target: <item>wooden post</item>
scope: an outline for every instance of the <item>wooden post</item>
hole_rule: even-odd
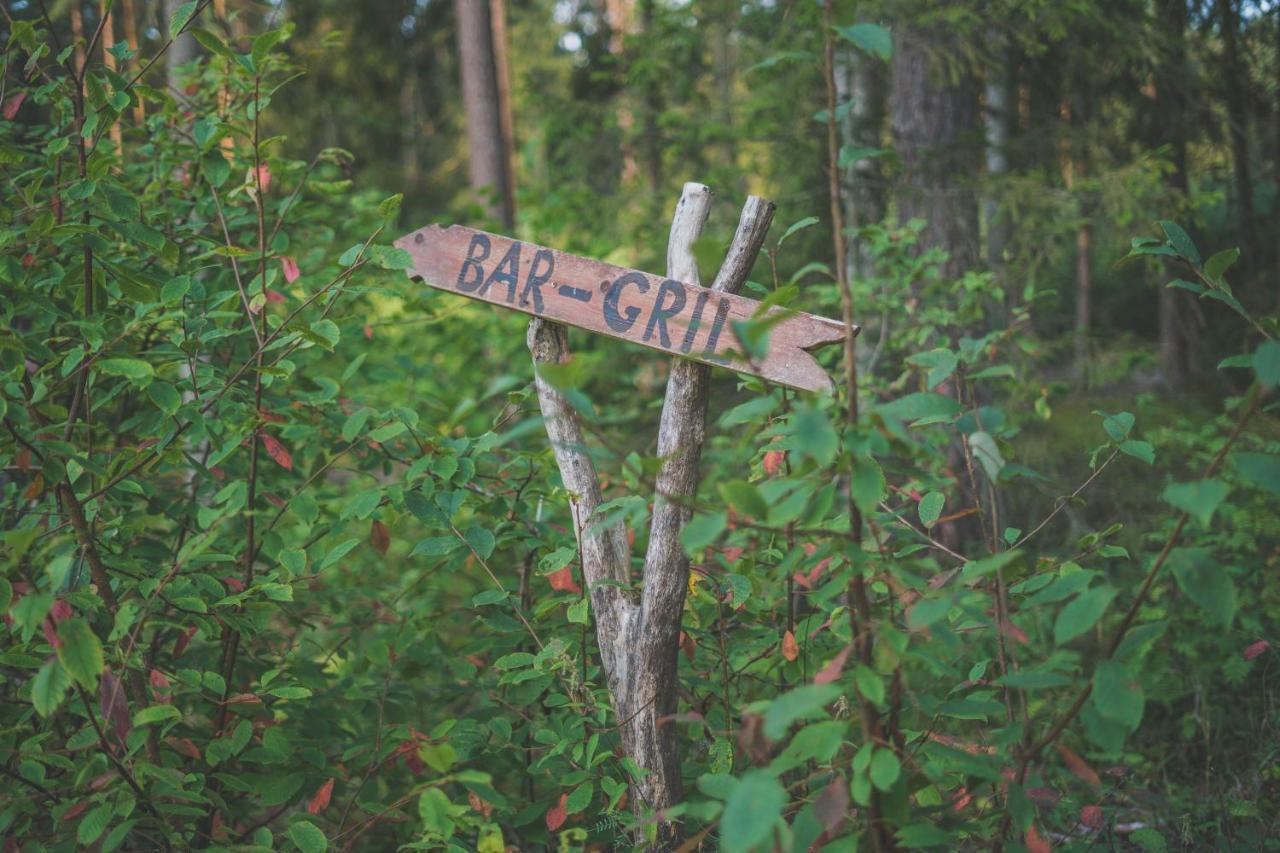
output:
[[[585,448],[578,415],[562,394],[538,375],[536,386],[545,424],[570,502],[585,577],[595,615],[600,655],[626,754],[648,773],[631,785],[631,801],[637,814],[661,811],[679,802],[683,795],[675,727],[658,722],[676,710],[678,640],[690,565],[680,543],[680,534],[691,514],[686,501],[696,493],[705,428],[709,366],[675,357],[672,363],[658,434],[660,467],[640,594],[630,591],[630,556],[622,524],[602,528],[591,519],[602,498],[595,467]],[[687,183],[676,209],[669,240],[667,277],[696,284],[699,280],[692,248],[709,214],[711,191],[703,184]],[[754,196],[744,206],[735,238],[711,289],[734,293],[744,284],[771,223],[774,205]],[[536,367],[568,359],[566,327],[537,317],[529,325],[528,344]],[[659,818],[657,838],[651,849],[671,850],[679,835],[674,825]]]

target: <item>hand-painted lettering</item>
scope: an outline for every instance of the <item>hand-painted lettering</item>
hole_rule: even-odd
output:
[[[479,287],[484,279],[484,269],[480,262],[488,259],[491,249],[490,242],[488,236],[482,233],[474,233],[468,246],[467,255],[460,268],[455,286],[458,291],[466,293],[473,293]]]
[[[541,313],[544,309],[541,287],[548,282],[554,271],[554,256],[551,250],[541,247],[534,255],[520,299],[520,306],[527,306],[531,295],[533,302],[533,310]],[[540,264],[545,264],[545,269],[540,269]]]
[[[659,339],[663,348],[670,348],[671,344],[666,323],[668,319],[677,314],[684,308],[686,297],[683,286],[674,280],[666,279],[660,285],[655,304],[650,315],[642,340],[648,342],[652,337],[656,326],[659,331]],[[668,296],[672,297],[669,305],[663,305]]]
[[[625,274],[616,279],[609,287],[603,305],[603,316],[608,326],[616,332],[626,332],[632,327],[641,313],[641,309],[633,306],[627,307],[623,313],[625,318],[619,313],[619,301],[623,288],[629,284],[634,284],[641,294],[647,292],[650,286],[647,278],[644,274],[634,271]]]
[[[686,333],[680,347],[681,352],[686,354],[690,352],[694,341],[700,328],[703,310],[710,295],[710,291],[702,290],[698,294],[695,304],[693,315],[688,325]]]
[[[509,290],[505,301],[509,304],[514,302],[518,283],[521,243],[513,242],[501,261],[490,274],[478,292],[480,296],[486,295],[493,284],[498,283],[505,284]]]
[[[721,298],[719,303],[703,354],[704,357],[718,362],[727,363],[729,359],[716,354],[716,347],[731,306],[729,299]]]

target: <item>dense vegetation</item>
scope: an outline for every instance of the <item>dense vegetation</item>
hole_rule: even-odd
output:
[[[645,0],[54,3],[5,1],[0,99],[0,518],[0,829],[7,850],[300,849],[917,849],[1263,849],[1280,837],[1280,747],[1275,643],[1280,621],[1280,362],[1276,222],[1280,160],[1280,6],[1247,0],[752,2]],[[684,180],[708,183],[718,195],[696,253],[703,283],[713,280],[748,192],[777,202],[775,224],[744,294],[861,325],[854,372],[838,346],[819,352],[839,390],[813,395],[714,370],[700,482],[679,540],[689,564],[668,730],[676,733],[684,797],[655,815],[639,795],[647,773],[627,754],[595,631],[599,589],[587,589],[571,501],[545,433],[522,316],[435,292],[410,279],[395,237],[430,221],[458,221],[661,274],[669,219]],[[635,561],[622,595],[638,586],[662,464],[655,442],[670,358],[574,331],[572,361],[541,375],[578,412],[605,495],[591,530],[623,526]],[[459,72],[488,66],[497,113],[463,97]],[[492,146],[465,141],[484,120],[497,121]],[[768,328],[742,327],[743,347],[762,346]]]

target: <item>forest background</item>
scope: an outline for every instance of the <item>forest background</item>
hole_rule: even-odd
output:
[[[1276,843],[1280,782],[1275,636],[1280,615],[1279,345],[1280,3],[1249,0],[866,0],[465,0],[4,2],[0,129],[5,221],[0,227],[0,611],[0,828],[7,850],[116,849],[831,849],[1261,849]],[[680,622],[663,650],[674,670],[651,726],[679,752],[673,780],[636,765],[595,635],[601,598],[578,544],[597,530],[617,530],[637,557],[615,586],[638,587],[661,464],[655,442],[670,360],[619,342],[571,332],[572,361],[541,373],[582,422],[605,502],[583,527],[545,435],[522,317],[433,292],[407,277],[395,237],[429,222],[460,222],[656,274],[665,271],[671,214],[689,180],[715,192],[693,259],[703,284],[711,282],[749,194],[772,201],[774,225],[743,294],[861,325],[854,373],[839,346],[819,352],[840,390],[814,397],[720,370],[711,374],[701,486],[684,497]],[[768,329],[738,329],[746,349]]]

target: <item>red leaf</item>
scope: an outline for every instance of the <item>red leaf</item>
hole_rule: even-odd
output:
[[[200,750],[193,741],[187,738],[179,738],[170,736],[165,738],[165,742],[178,753],[194,760],[199,760],[201,755]]]
[[[15,116],[24,101],[26,97],[26,93],[23,92],[13,95],[4,101],[2,112],[4,120],[12,120]]]
[[[55,649],[62,648],[62,641],[58,636],[52,619],[47,617],[42,621],[42,629],[47,642]]]
[[[784,634],[781,645],[781,651],[785,660],[790,661],[796,661],[799,651],[797,642],[792,631],[788,630]]]
[[[771,476],[775,476],[781,471],[786,455],[785,451],[775,450],[765,452],[763,459],[763,466],[767,475]]]
[[[308,803],[307,808],[308,813],[314,815],[318,814],[322,811],[329,805],[333,788],[335,783],[335,779],[331,777],[322,785]]]
[[[1061,745],[1055,745],[1056,749],[1070,772],[1082,781],[1095,786],[1101,786],[1101,781],[1098,775],[1082,758],[1066,747]]]
[[[104,669],[100,679],[99,690],[100,711],[104,719],[109,720],[116,735],[121,741],[127,736],[130,730],[130,715],[127,700],[120,682],[109,669]]]
[[[491,815],[493,806],[473,792],[468,791],[468,801],[473,809],[487,818]]]
[[[257,182],[260,187],[262,193],[266,193],[270,185],[272,175],[268,164],[264,162],[257,169]]]
[[[197,630],[197,626],[190,626],[175,640],[172,656],[176,658],[182,655]]]
[[[373,340],[373,330],[371,325],[365,324],[363,328],[363,333],[366,340]]]
[[[692,663],[694,659],[696,647],[695,641],[690,635],[682,630],[679,635],[679,644],[688,661]]]
[[[300,271],[296,262],[292,257],[282,256],[279,258],[285,282],[292,284],[300,275]]]
[[[1101,829],[1104,823],[1104,817],[1102,809],[1096,805],[1086,805],[1081,810],[1081,822],[1086,826],[1093,829]]]
[[[815,814],[826,832],[830,832],[837,828],[847,815],[849,806],[849,786],[844,777],[837,775],[833,781],[820,793],[814,804]]]
[[[253,693],[241,693],[230,697],[226,700],[226,704],[230,705],[235,704],[262,704],[261,698]]]
[[[36,260],[36,256],[31,253],[27,253],[22,256],[21,264],[24,269],[30,269],[34,264]]]
[[[274,290],[267,290],[265,293],[265,299],[267,303],[274,304],[281,304],[285,302],[285,298],[284,295]]]
[[[242,592],[245,588],[245,584],[240,579],[230,576],[222,577],[222,582],[234,593]]]
[[[168,692],[170,686],[170,682],[163,672],[153,668],[149,673],[149,682],[155,693],[157,700],[162,703],[167,704],[171,701]]]
[[[74,612],[70,604],[64,600],[58,599],[53,605],[49,614],[55,622],[60,622],[72,617]]]
[[[388,550],[390,543],[390,535],[387,526],[379,520],[372,520],[370,531],[370,542],[373,547],[380,555],[385,556]]]
[[[1250,645],[1244,649],[1243,656],[1246,661],[1253,660],[1269,649],[1269,642],[1265,640],[1260,640]]]
[[[835,681],[841,676],[844,665],[852,649],[852,643],[843,649],[821,670],[814,677],[814,684],[827,684]]]
[[[1051,853],[1052,848],[1049,844],[1039,833],[1035,825],[1033,824],[1028,827],[1024,837],[1024,843],[1029,853]]]
[[[568,794],[566,793],[561,795],[557,803],[547,810],[545,818],[548,830],[553,832],[563,825],[567,817],[567,813],[566,806]]]
[[[88,808],[90,801],[83,800],[76,803],[66,810],[60,817],[60,821],[64,823],[72,820],[80,815]]]
[[[972,801],[974,797],[966,787],[960,787],[953,795],[953,810],[957,812],[963,811]]]
[[[293,464],[291,455],[277,439],[264,432],[260,434],[262,442],[269,456],[281,466],[287,470],[292,470]]]
[[[566,591],[581,595],[582,591],[574,579],[571,565],[567,565],[559,571],[546,575],[553,590],[558,591]]]

